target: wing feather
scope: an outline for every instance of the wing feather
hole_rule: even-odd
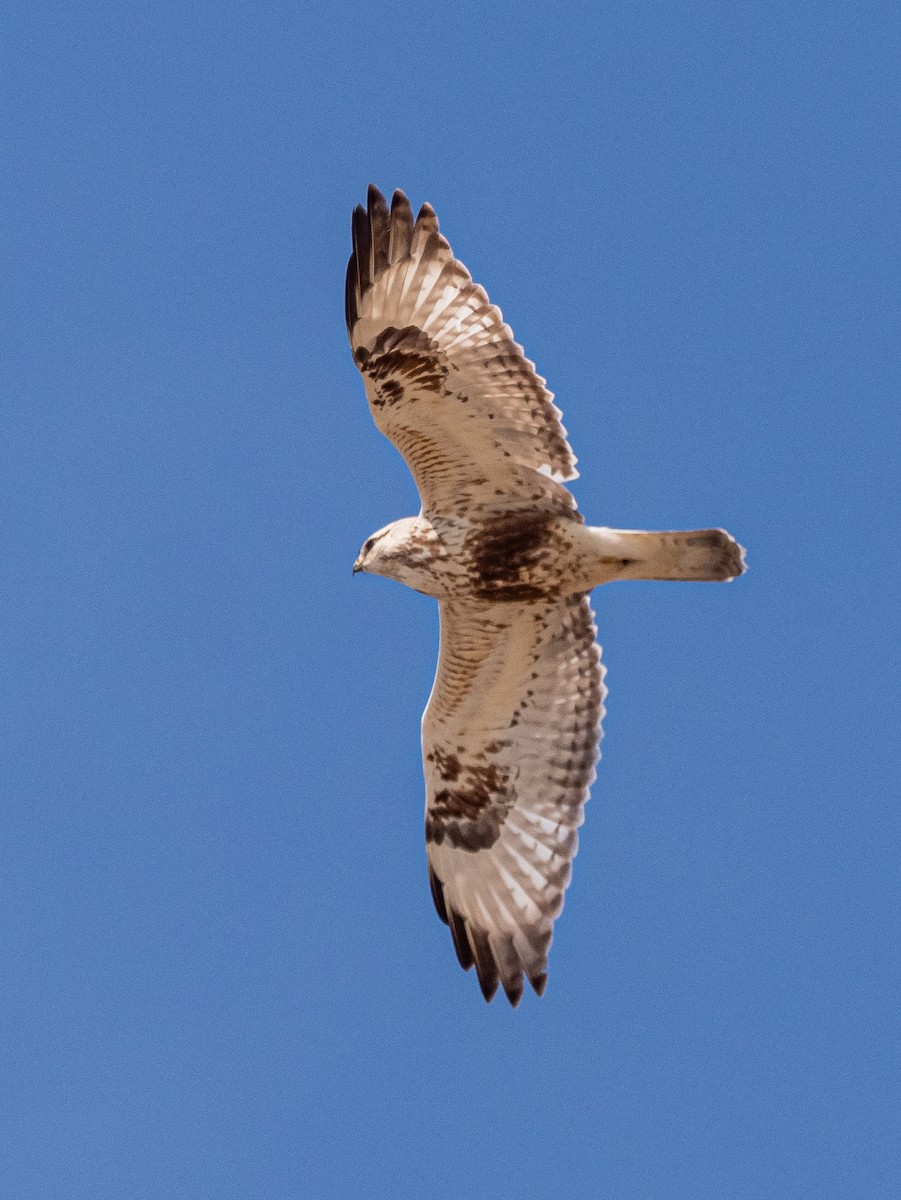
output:
[[[389,211],[384,197],[379,190],[370,184],[367,199],[369,220],[371,233],[370,238],[372,260],[371,265],[372,279],[376,278],[386,270],[389,264]]]
[[[466,492],[466,506],[497,502],[497,496],[547,501],[558,511],[575,511],[575,501],[559,483],[576,477],[575,460],[552,396],[483,288],[475,284],[440,232],[433,207],[424,203],[414,221],[407,197],[396,191],[389,209],[381,192],[370,186],[367,209],[355,208],[352,221],[353,249],[347,272],[346,318],[355,360],[363,375],[376,426],[398,446],[414,475],[427,515],[458,511],[460,491]],[[435,474],[418,450],[425,438],[443,457],[454,469]]]
[[[414,223],[412,212],[409,202],[402,191],[398,190],[393,194],[390,216],[389,243],[389,263],[394,266],[409,255],[412,242]]]
[[[577,845],[577,831],[594,774],[605,691],[593,616],[586,596],[570,597],[525,605],[446,602],[441,604],[441,647],[435,684],[423,720],[423,750],[427,787],[426,830],[430,885],[438,914],[449,926],[462,967],[475,966],[483,993],[490,1000],[500,983],[514,1006],[521,996],[525,976],[539,994],[544,990],[553,923],[561,909]]]

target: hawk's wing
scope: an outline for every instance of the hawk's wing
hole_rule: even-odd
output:
[[[413,473],[426,513],[451,512],[505,495],[545,502],[562,511],[574,511],[575,503],[568,491],[554,482],[576,478],[575,461],[551,395],[482,287],[476,285],[439,232],[435,212],[426,203],[415,220],[404,193],[395,192],[390,213],[382,193],[370,186],[367,211],[358,206],[353,215],[353,251],[347,268],[346,319],[355,360],[363,375],[371,410],[378,428],[395,443]]]
[[[447,602],[441,604],[441,644],[437,676],[423,720],[423,750],[427,788],[426,835],[432,893],[440,916],[449,924],[459,959],[465,970],[475,964],[483,994],[490,1001],[500,982],[514,1006],[522,995],[524,974],[539,994],[544,989],[553,922],[562,907],[589,787],[594,778],[605,689],[596,632],[587,596],[577,596],[526,605]]]

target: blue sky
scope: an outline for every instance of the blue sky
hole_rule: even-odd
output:
[[[5,1195],[38,1198],[412,1197],[883,1198],[899,1190],[898,685],[899,10],[893,5],[647,3],[395,5],[45,3],[18,4],[4,38],[0,93],[3,128],[2,633],[0,1114]],[[370,181],[432,202],[456,251],[502,309],[561,403],[583,474],[573,490],[593,523],[632,527],[726,526],[748,547],[750,574],[731,586],[619,584],[594,595],[610,690],[604,750],[544,999],[486,1006],[432,909],[425,875],[418,726],[434,668],[438,619],[430,600],[349,569],[365,536],[418,504],[403,462],[372,426],[341,320],[350,213]]]

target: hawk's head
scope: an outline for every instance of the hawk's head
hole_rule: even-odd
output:
[[[365,542],[353,566],[353,572],[362,571],[394,579],[418,590],[431,594],[436,582],[434,578],[434,562],[442,554],[438,536],[428,520],[420,516],[398,520],[375,533]]]

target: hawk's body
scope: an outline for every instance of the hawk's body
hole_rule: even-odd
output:
[[[658,534],[587,527],[563,481],[576,477],[575,460],[551,397],[482,288],[475,285],[440,233],[433,210],[426,204],[415,221],[405,196],[395,192],[390,214],[382,195],[370,187],[368,211],[354,210],[354,251],[348,267],[346,313],[351,343],[377,426],[394,442],[410,466],[422,499],[422,514],[393,523],[366,542],[355,568],[387,575],[440,600],[441,632],[440,663],[421,729],[427,789],[426,832],[432,893],[440,916],[449,924],[461,965],[475,967],[486,999],[502,984],[512,1004],[519,1002],[524,975],[542,992],[553,921],[561,909],[596,761],[605,690],[588,591],[613,579],[729,579],[743,570],[741,550],[721,529]]]

